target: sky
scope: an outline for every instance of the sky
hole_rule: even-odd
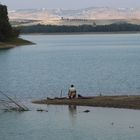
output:
[[[41,8],[54,9],[58,8],[67,9],[76,9],[92,7],[107,7],[124,8],[131,8],[140,7],[140,0],[0,0],[1,3],[7,5],[8,7],[8,9],[30,9]]]

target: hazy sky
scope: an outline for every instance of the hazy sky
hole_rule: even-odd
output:
[[[9,9],[23,9],[32,8],[30,9],[39,8],[47,8],[51,9],[56,8],[73,9],[83,8],[90,7],[101,7],[105,6],[110,7],[132,7],[132,8],[136,7],[140,7],[140,0],[0,0],[1,3],[7,5]]]

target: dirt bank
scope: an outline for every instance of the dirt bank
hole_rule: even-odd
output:
[[[40,100],[32,101],[32,103],[39,104],[44,104],[61,105],[69,105],[86,106],[103,107],[121,108],[136,109],[140,109],[140,95],[136,95],[134,96],[100,96],[86,97],[73,99],[69,99],[65,97],[66,98],[55,98],[51,99],[49,98]]]

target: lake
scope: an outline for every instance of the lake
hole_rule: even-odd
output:
[[[53,140],[66,140],[64,139],[73,140],[119,140],[136,140],[140,139],[139,130],[140,132],[140,111],[138,110],[121,109],[88,107],[53,106],[41,105],[34,105],[30,103],[31,100],[41,98],[60,96],[62,89],[63,96],[67,96],[68,88],[73,83],[76,87],[79,94],[92,96],[101,94],[106,95],[140,95],[140,34],[111,34],[105,35],[23,35],[20,37],[33,41],[37,45],[24,46],[6,50],[0,50],[0,90],[12,97],[21,99],[30,107],[31,111],[22,113],[12,112],[6,112],[0,111],[0,140],[20,140],[24,139],[31,140],[39,140],[37,139],[46,140],[46,139]],[[48,112],[36,112],[36,108],[43,108],[48,110]],[[87,109],[91,111],[88,113],[83,113]]]
[[[25,98],[40,98],[50,96],[60,96],[61,90],[63,91],[63,95],[67,97],[67,91],[70,85],[73,84],[76,86],[78,93],[85,95],[97,95],[101,93],[106,95],[125,94],[140,94],[140,34],[121,34],[113,35],[25,35],[21,37],[32,41],[36,43],[36,45],[19,47],[13,49],[0,51],[0,89],[5,92],[13,96]]]
[[[19,113],[14,112],[0,113],[0,139],[3,140],[40,140],[38,139],[44,140],[48,139],[49,140],[66,140],[64,139],[71,140],[112,140],[140,140],[140,120],[139,122],[140,115],[140,111],[135,110],[117,109],[98,108],[90,107],[78,107],[73,110],[66,106],[47,106],[48,112],[41,112],[31,111],[27,112]],[[88,113],[83,113],[84,109],[88,109],[91,111]]]

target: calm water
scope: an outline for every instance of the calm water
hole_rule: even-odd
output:
[[[3,140],[39,140],[96,140],[139,140],[140,138],[140,111],[133,110],[115,109],[95,108],[85,107],[79,107],[75,110],[71,110],[66,106],[48,106],[48,112],[44,112],[40,113],[35,111],[26,112],[22,113],[0,113],[0,139]],[[82,113],[86,109],[90,109],[90,113]]]
[[[0,89],[9,95],[13,97],[15,96],[24,100],[23,101],[50,96],[59,96],[62,89],[63,95],[67,95],[67,90],[70,84],[74,84],[81,95],[98,95],[100,92],[105,95],[126,94],[140,94],[140,34],[130,35],[123,34],[125,35],[48,35],[26,35],[22,37],[38,44],[35,45],[19,47],[8,50],[0,50]],[[18,139],[37,140],[39,139],[44,140],[66,140],[64,139],[73,140],[140,140],[139,130],[140,132],[140,111],[135,110],[115,109],[96,108],[84,107],[78,107],[75,109],[70,108],[67,106],[41,106],[46,109],[47,107],[48,112],[39,113],[34,110],[41,107],[40,106],[29,104],[32,111],[22,113],[6,112],[0,111],[0,140],[20,140]],[[91,113],[83,113],[84,109],[89,109]]]
[[[14,96],[25,98],[37,98],[49,96],[59,96],[62,89],[63,91],[63,95],[67,95],[67,90],[70,84],[74,84],[80,94],[87,95],[96,95],[100,93],[105,94],[140,94],[140,34],[134,35],[59,35],[30,35],[22,36],[23,38],[28,39],[38,44],[37,45],[20,47],[9,50],[0,51],[0,89]]]

